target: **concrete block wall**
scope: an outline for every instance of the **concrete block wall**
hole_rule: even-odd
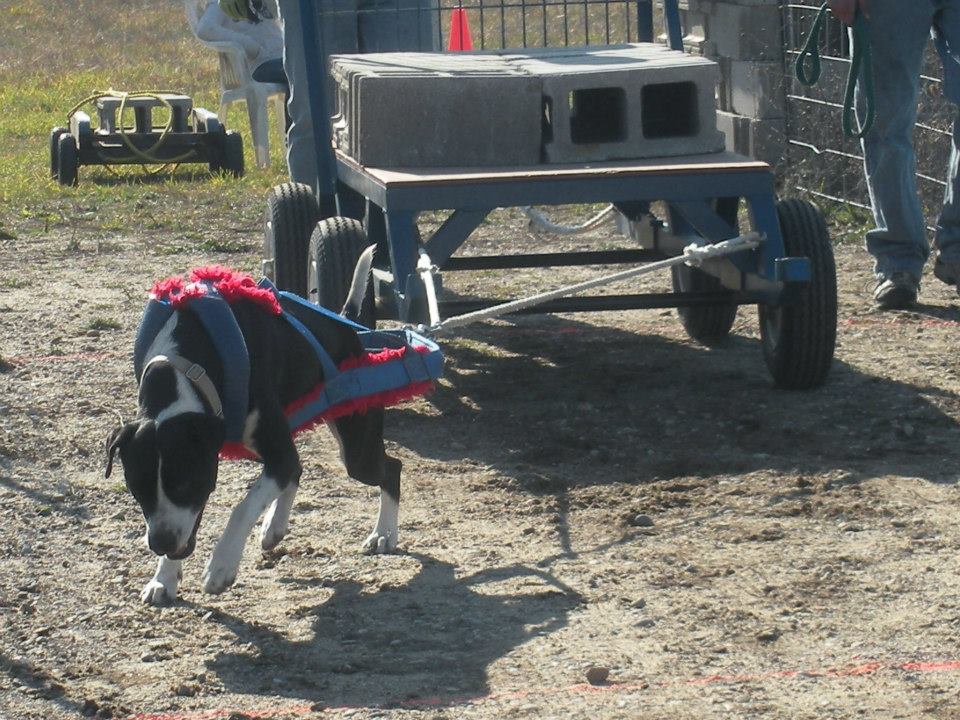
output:
[[[725,133],[727,149],[761,159],[776,167],[783,166],[787,157],[786,108],[786,60],[783,48],[780,0],[680,0],[680,7],[685,49],[718,61],[721,75],[717,91],[718,129]]]

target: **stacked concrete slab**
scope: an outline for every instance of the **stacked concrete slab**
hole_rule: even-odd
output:
[[[337,89],[337,113],[333,119],[334,144],[361,164],[380,167],[409,167],[527,165],[538,162],[540,154],[540,85],[538,79],[513,68],[502,58],[491,54],[378,53],[332,57],[332,76]]]
[[[723,149],[723,137],[716,129],[715,88],[719,76],[716,64],[703,58],[668,49],[660,44],[636,44],[598,48],[562,49],[506,56],[513,65],[541,79],[544,110],[543,158],[546,163],[584,162],[711,153]]]
[[[780,0],[680,0],[685,49],[715,59],[720,67],[721,77],[718,90],[718,127],[726,134],[727,148],[777,165],[784,163],[787,156],[785,58],[783,48]]]
[[[660,44],[639,44],[596,48],[539,49],[499,53],[386,53],[332,57],[332,75],[337,88],[337,114],[332,121],[336,146],[364,165],[383,167],[468,167],[583,162],[707,153],[723,150],[723,136],[716,129],[715,93],[718,71],[716,64],[704,58],[668,50]]]

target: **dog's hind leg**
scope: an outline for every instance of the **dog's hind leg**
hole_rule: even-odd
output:
[[[145,603],[156,606],[171,604],[176,600],[178,584],[182,573],[181,569],[182,561],[169,559],[165,556],[161,556],[158,561],[156,571],[153,577],[144,587],[141,593],[141,600]]]
[[[380,491],[378,515],[373,532],[367,537],[362,546],[362,551],[366,554],[382,554],[394,551],[398,544],[400,478],[401,464],[399,460],[389,456],[385,456],[385,464],[383,476],[380,486]]]
[[[235,582],[245,543],[258,519],[267,507],[276,503],[274,515],[287,503],[292,504],[301,471],[299,459],[284,418],[281,413],[273,422],[261,419],[253,434],[255,447],[263,461],[263,471],[242,501],[233,510],[223,534],[217,543],[203,574],[203,590],[209,593],[221,593]],[[283,514],[289,517],[289,506]]]
[[[330,425],[340,444],[341,456],[350,477],[363,483],[380,488],[379,511],[373,532],[367,537],[362,546],[362,551],[367,554],[382,554],[391,552],[397,548],[399,523],[400,481],[402,464],[399,460],[386,454],[383,442],[383,411],[373,409],[362,415],[352,415],[339,418]]]

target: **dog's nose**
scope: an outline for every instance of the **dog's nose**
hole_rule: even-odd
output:
[[[148,545],[151,551],[158,555],[165,555],[178,550],[176,538],[173,532],[169,530],[159,530],[148,534]]]

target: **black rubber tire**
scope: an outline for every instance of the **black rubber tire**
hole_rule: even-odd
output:
[[[228,130],[225,135],[221,148],[222,157],[220,169],[236,178],[243,177],[245,171],[243,141],[242,136],[238,131],[232,130]]]
[[[305,267],[311,235],[317,223],[319,210],[311,188],[307,184],[295,183],[285,183],[273,187],[268,195],[266,213],[263,251],[265,274],[279,288],[305,297],[307,272]]]
[[[722,344],[728,337],[736,318],[738,305],[733,303],[707,306],[679,307],[677,310],[681,323],[689,337],[705,346],[712,347]],[[677,293],[688,292],[717,292],[725,289],[719,279],[698,269],[683,265],[671,267],[671,276],[673,291]]]
[[[787,257],[809,257],[811,264],[811,282],[801,289],[797,302],[780,306],[759,305],[759,321],[764,358],[776,385],[783,388],[800,390],[818,387],[825,381],[832,363],[836,340],[837,314],[837,293],[835,260],[825,218],[816,206],[804,200],[789,199],[777,202],[777,212]]]
[[[676,309],[681,323],[689,337],[703,345],[710,347],[721,345],[729,335],[736,318],[738,307],[735,303],[707,306],[681,307]],[[725,289],[720,280],[714,276],[684,264],[671,267],[671,276],[673,291],[677,293],[688,292],[718,292]],[[716,212],[733,227],[737,227],[739,198],[723,198],[715,201]]]
[[[79,162],[77,145],[73,135],[68,133],[60,136],[57,145],[57,179],[59,184],[63,186],[78,186],[78,172]]]
[[[243,142],[241,134],[233,129],[229,131],[220,131],[215,134],[216,142],[211,150],[212,155],[209,164],[210,173],[227,173],[236,178],[242,177],[244,173]]]
[[[342,217],[331,217],[318,222],[311,236],[306,277],[307,287],[307,299],[335,312],[341,312],[352,282],[354,271],[359,257],[369,244],[362,223],[354,219]],[[366,292],[356,322],[370,328],[375,326],[375,312],[372,275],[367,280]]]
[[[49,147],[50,153],[50,176],[53,180],[58,178],[58,169],[59,165],[58,152],[58,146],[60,137],[68,133],[69,129],[62,127],[55,127],[51,130]]]

